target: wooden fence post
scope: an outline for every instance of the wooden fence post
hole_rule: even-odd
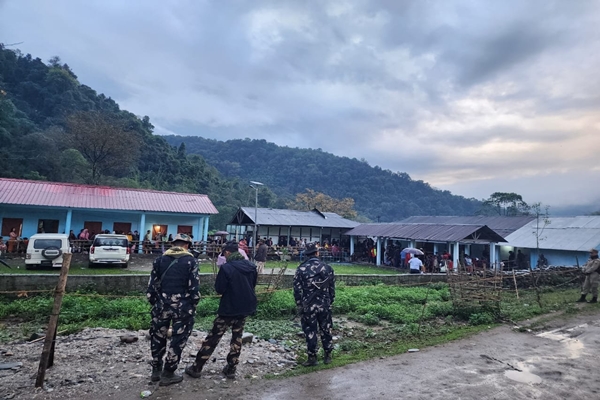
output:
[[[54,353],[54,344],[55,342],[59,316],[66,285],[67,277],[71,262],[72,254],[68,253],[63,254],[63,263],[55,291],[54,302],[48,325],[42,353],[38,370],[35,387],[43,387],[46,369],[52,365]]]

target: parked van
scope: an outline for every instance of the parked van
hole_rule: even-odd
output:
[[[49,266],[58,268],[62,267],[63,259],[63,254],[71,252],[67,234],[61,234],[49,233],[47,234],[34,234],[29,240],[26,252],[26,256],[25,263],[26,269],[33,269],[37,266]]]
[[[89,267],[91,268],[99,264],[118,264],[123,268],[127,268],[131,251],[128,239],[126,235],[110,234],[97,234],[89,251]]]

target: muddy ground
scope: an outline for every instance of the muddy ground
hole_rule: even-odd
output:
[[[521,332],[510,326],[502,326],[469,338],[397,356],[374,360],[285,379],[239,379],[235,381],[221,379],[218,375],[210,373],[199,379],[186,378],[181,384],[163,388],[148,384],[145,377],[130,376],[126,384],[106,384],[106,392],[90,394],[72,392],[64,399],[137,399],[143,390],[153,391],[151,399],[174,399],[187,400],[210,399],[354,399],[494,399],[498,400],[535,399],[551,400],[600,398],[600,358],[597,354],[600,343],[600,310],[568,319],[561,317],[545,324],[541,331]],[[73,369],[87,369],[90,363],[79,359]],[[240,365],[239,374],[246,375],[247,365]],[[113,379],[117,372],[102,379]]]

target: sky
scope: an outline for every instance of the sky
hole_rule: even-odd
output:
[[[122,107],[140,116],[149,115],[159,134],[193,135],[216,139],[257,138],[292,147],[319,148],[333,154],[367,160],[370,165],[407,173],[412,177],[460,195],[482,199],[497,191],[520,193],[526,202],[554,206],[600,204],[600,20],[600,1],[510,0],[497,1],[463,0],[244,1],[228,0],[0,0],[0,41],[45,60],[58,55],[79,76],[79,81],[115,99]]]

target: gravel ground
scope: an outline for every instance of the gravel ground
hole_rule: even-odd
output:
[[[54,399],[77,398],[88,394],[97,399],[110,398],[119,398],[118,394],[110,396],[110,393],[134,389],[138,394],[145,390],[155,391],[156,383],[150,383],[150,362],[149,342],[146,331],[130,331],[95,328],[85,330],[79,333],[58,338],[55,353],[55,364],[46,372],[46,381],[43,389],[35,389],[34,385],[43,345],[43,340],[36,343],[18,342],[0,345],[0,363],[22,363],[22,365],[9,370],[0,370],[0,399]],[[244,345],[241,354],[236,383],[260,379],[266,374],[279,374],[296,366],[296,354],[282,343],[272,341],[260,340],[255,338],[253,343]],[[227,384],[220,372],[226,362],[225,358],[229,349],[230,334],[226,334],[213,354],[212,362],[208,363],[204,370],[203,378],[212,382]],[[206,332],[194,331],[184,351],[180,371],[192,362]],[[133,343],[122,343],[119,337],[131,335],[139,339]]]

